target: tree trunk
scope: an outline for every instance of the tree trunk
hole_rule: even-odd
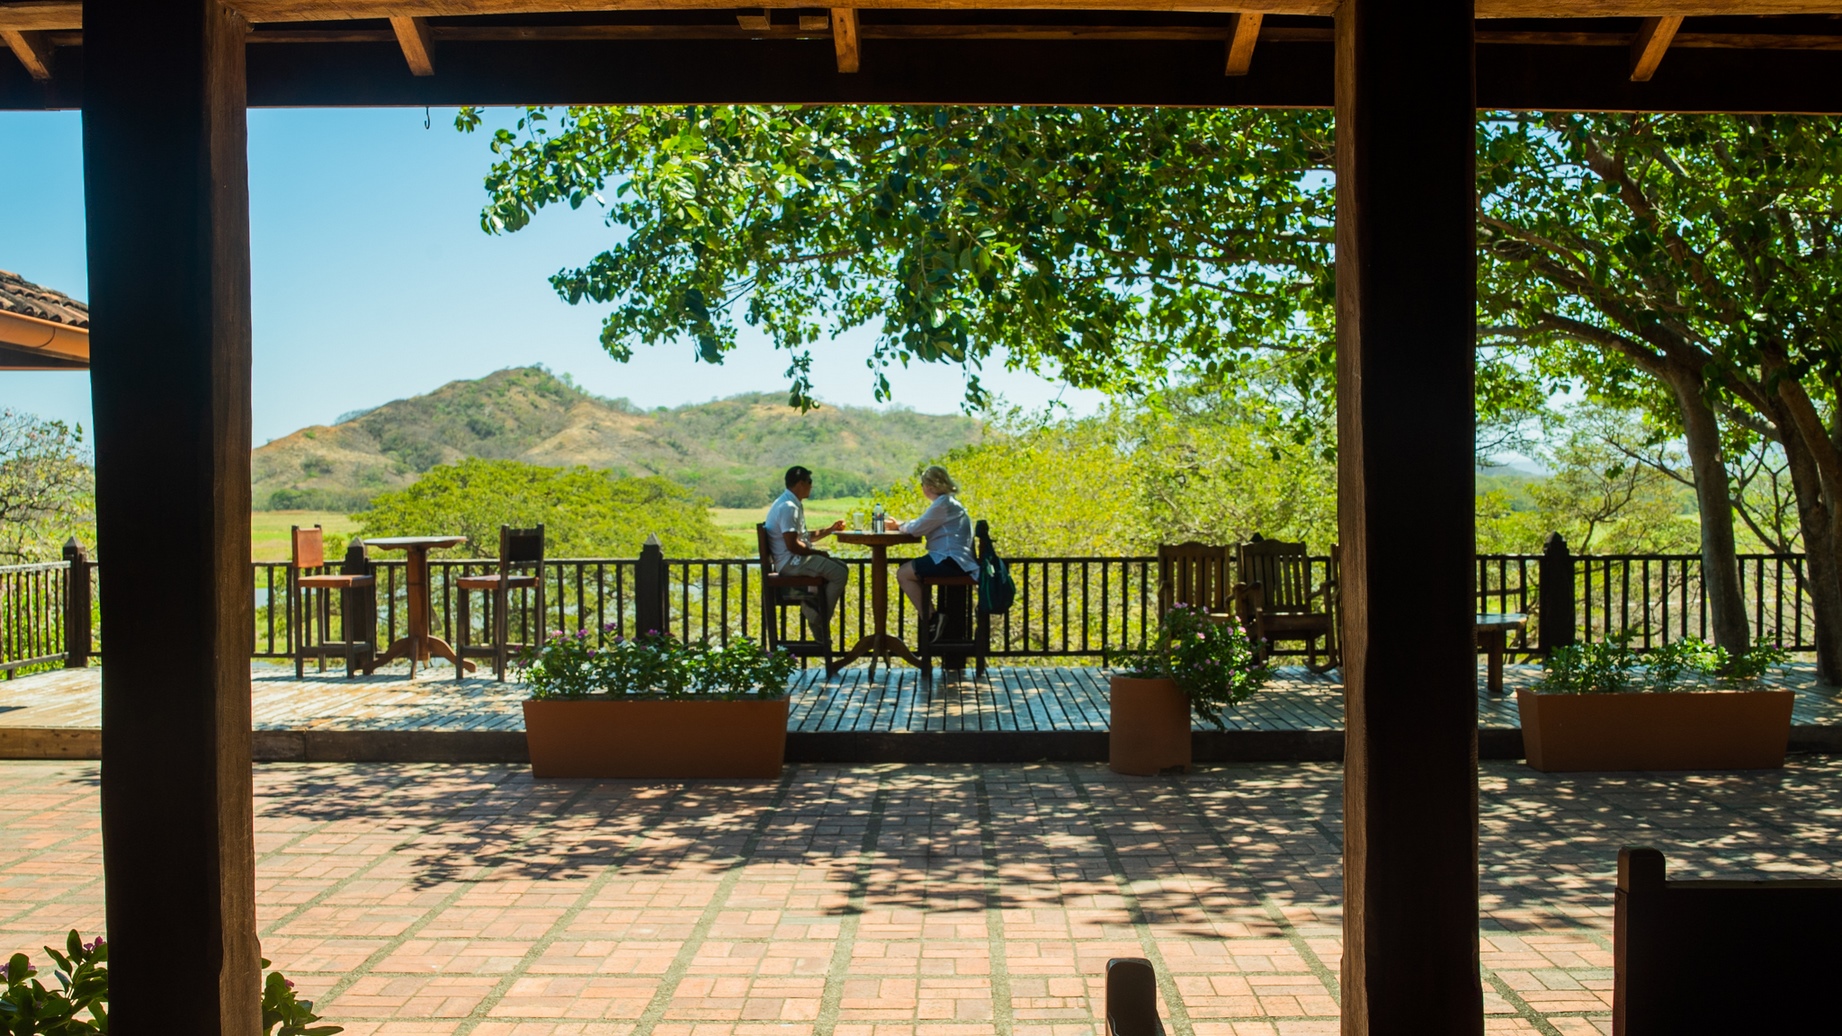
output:
[[[1745,603],[1739,576],[1729,474],[1725,467],[1716,415],[1702,395],[1702,379],[1697,372],[1672,368],[1668,378],[1683,417],[1686,447],[1694,475],[1699,515],[1703,581],[1710,612],[1710,626],[1715,644],[1736,655],[1748,650],[1750,640]]]
[[[1842,683],[1842,568],[1837,555],[1836,516],[1825,497],[1818,467],[1796,428],[1779,420],[1778,427],[1794,489],[1806,557],[1805,587],[1813,604],[1817,673],[1820,682],[1831,685]]]

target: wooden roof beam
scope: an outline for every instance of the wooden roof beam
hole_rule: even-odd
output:
[[[1225,74],[1229,76],[1243,76],[1248,74],[1264,15],[1260,13],[1242,12],[1234,16],[1227,46]]]
[[[435,75],[432,57],[432,42],[429,26],[425,18],[405,15],[391,15],[390,20],[391,26],[410,69],[415,76],[423,77]]]
[[[832,8],[831,13],[831,25],[838,73],[856,73],[860,70],[861,52],[858,11],[854,8]]]
[[[45,81],[50,79],[53,47],[45,31],[27,31],[0,28],[0,38],[24,66],[34,80]]]
[[[1646,17],[1631,46],[1631,82],[1646,82],[1651,79],[1684,19],[1680,16]]]

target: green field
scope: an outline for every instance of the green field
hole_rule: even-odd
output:
[[[866,524],[875,498],[870,497],[809,499],[805,506],[809,528],[821,528],[841,519],[848,519],[851,511],[860,512]],[[754,526],[765,518],[767,504],[753,508],[710,508],[712,521],[723,531],[752,538]],[[900,518],[912,518],[915,514],[902,511],[904,507],[918,508],[920,501],[893,500],[886,499],[885,504]],[[847,555],[868,554],[865,549],[831,543],[820,545],[835,553]]]
[[[343,513],[289,510],[279,511],[254,511],[251,517],[252,547],[252,561],[285,561],[291,557],[289,537],[291,526],[311,526],[319,523],[327,533],[349,536],[358,526]]]

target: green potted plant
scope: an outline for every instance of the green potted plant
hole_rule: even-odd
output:
[[[1118,773],[1148,775],[1175,767],[1188,770],[1192,761],[1191,714],[1225,730],[1224,710],[1246,699],[1263,685],[1270,674],[1259,658],[1258,645],[1238,620],[1216,621],[1205,610],[1178,603],[1162,616],[1153,648],[1126,656],[1110,681],[1109,767]]]
[[[1641,654],[1630,647],[1630,631],[1604,642],[1555,648],[1544,661],[1544,675],[1533,687],[1518,689],[1517,696],[1527,764],[1541,771],[1732,769],[1782,767],[1794,698],[1792,691],[1760,687],[1762,676],[1785,661],[1785,653],[1775,645],[1757,645],[1738,657],[1691,637]]]
[[[700,778],[773,778],[783,765],[788,708],[786,684],[798,661],[784,650],[768,651],[745,639],[720,648],[686,643],[656,631],[599,645],[589,630],[558,631],[523,654],[519,664],[532,696],[523,704],[527,741],[534,777]]]

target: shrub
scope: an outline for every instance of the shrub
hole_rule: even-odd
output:
[[[651,631],[629,639],[617,636],[604,647],[598,644],[591,630],[554,631],[544,643],[524,652],[517,663],[534,699],[581,698],[596,694],[649,699],[778,699],[787,695],[787,681],[797,667],[797,660],[783,648],[769,653],[750,640],[740,640],[723,647],[684,644],[668,634]]]
[[[1124,656],[1121,673],[1130,677],[1171,679],[1189,698],[1193,711],[1218,729],[1225,729],[1224,710],[1245,700],[1265,683],[1271,673],[1258,658],[1258,645],[1239,621],[1217,622],[1204,609],[1178,603],[1161,618],[1155,647],[1145,652]]]
[[[24,953],[14,953],[5,966],[5,990],[0,995],[0,1032],[15,1036],[75,1036],[108,1033],[108,996],[107,945],[101,937],[86,943],[75,929],[68,934],[64,953],[45,946],[45,951],[55,963],[58,988],[50,990],[34,977],[38,972]],[[312,1002],[297,998],[292,984],[279,973],[269,973],[262,989],[262,1032],[276,1036],[331,1036],[344,1030],[338,1025],[313,1026],[321,1017],[312,1012]],[[267,969],[271,963],[265,959],[260,964]]]
[[[1676,641],[1641,654],[1629,646],[1634,633],[1628,630],[1603,642],[1563,646],[1553,649],[1543,663],[1544,673],[1534,689],[1549,693],[1616,693],[1636,691],[1662,692],[1742,687],[1754,684],[1768,672],[1787,663],[1787,653],[1775,644],[1756,644],[1738,656],[1694,637]]]

